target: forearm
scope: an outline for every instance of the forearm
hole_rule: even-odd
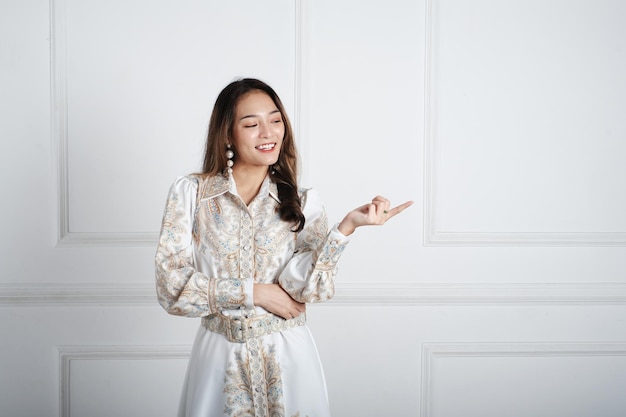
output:
[[[348,238],[335,226],[328,233],[326,237],[316,249],[308,252],[300,253],[292,260],[279,276],[279,282],[282,288],[296,301],[304,303],[312,303],[326,301],[332,298],[335,292],[334,281],[337,270],[337,263],[348,242]]]

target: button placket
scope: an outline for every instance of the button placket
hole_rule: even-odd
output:
[[[251,217],[247,210],[245,211],[242,210],[241,215],[240,240],[240,257],[241,277],[246,278],[253,277],[253,266],[254,264],[253,259],[254,255],[253,242],[253,226]]]

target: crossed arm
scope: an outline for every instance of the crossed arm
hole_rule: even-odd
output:
[[[359,227],[371,225],[383,225],[390,219],[400,213],[413,204],[411,200],[390,209],[390,201],[382,196],[376,196],[371,202],[363,205],[347,213],[338,226],[338,230],[345,236],[349,236]],[[306,304],[297,302],[292,298],[277,284],[254,284],[253,295],[255,304],[283,318],[288,319],[297,317],[306,310]]]

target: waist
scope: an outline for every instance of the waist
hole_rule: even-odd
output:
[[[254,338],[279,332],[304,325],[306,321],[305,312],[293,319],[284,319],[273,314],[269,314],[256,315],[249,317],[230,317],[219,313],[215,313],[202,318],[202,324],[207,330],[224,335],[228,341],[235,343],[243,343],[250,338]]]

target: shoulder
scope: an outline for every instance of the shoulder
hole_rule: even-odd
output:
[[[324,210],[323,203],[321,197],[319,193],[316,189],[312,188],[300,188],[298,192],[301,200],[302,206],[303,214],[307,217],[314,214],[318,214]]]
[[[199,187],[200,177],[193,175],[189,175],[177,177],[171,185],[169,190],[168,199],[170,203],[185,205],[195,205],[197,199]]]
[[[185,193],[193,191],[197,191],[200,180],[199,176],[192,174],[193,175],[181,176],[177,177],[174,181],[170,188],[172,192],[175,191],[179,193]]]

